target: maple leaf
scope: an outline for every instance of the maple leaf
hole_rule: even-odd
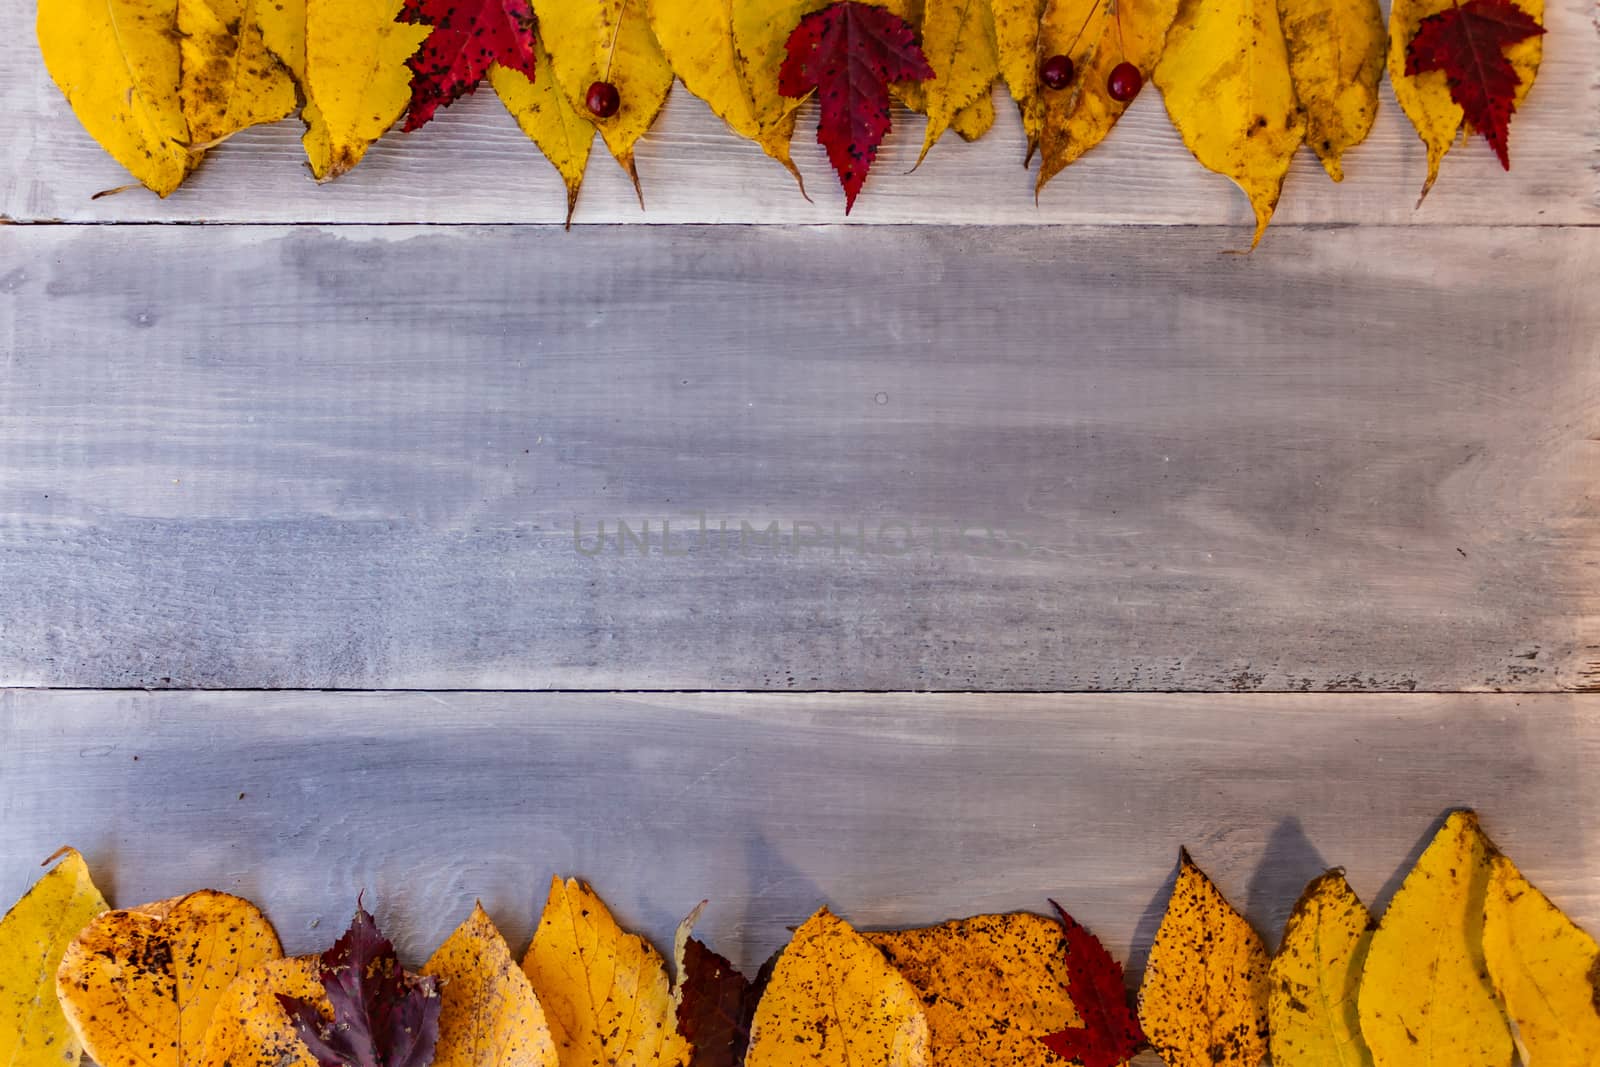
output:
[[[535,21],[530,0],[406,0],[403,16],[406,21],[432,26],[431,33],[408,62],[413,72],[411,102],[404,130],[413,132],[431,120],[437,110],[474,91],[494,63],[521,72],[532,82],[536,72],[534,45]]]
[[[436,978],[411,976],[402,969],[391,944],[359,902],[349,930],[320,958],[320,978],[334,1013],[331,1021],[325,1019],[314,1002],[281,994],[277,998],[320,1067],[428,1067],[433,1058],[442,1003]]]
[[[1509,170],[1507,136],[1520,77],[1505,53],[1505,47],[1546,32],[1533,17],[1508,0],[1468,0],[1422,20],[1407,49],[1406,72],[1410,76],[1433,71],[1444,72],[1452,100],[1460,107],[1468,124],[1482,132],[1505,169]]]
[[[1095,935],[1079,923],[1055,901],[1050,901],[1060,919],[1067,951],[1068,994],[1083,1023],[1040,1038],[1053,1053],[1088,1067],[1114,1067],[1132,1058],[1147,1042],[1137,1017],[1129,1004],[1122,965],[1115,960]]]
[[[896,82],[918,82],[934,78],[934,73],[916,38],[912,26],[889,10],[853,0],[843,0],[803,17],[787,40],[787,56],[779,72],[779,91],[787,97],[803,97],[816,90],[822,107],[817,134],[845,191],[847,215],[866,178],[881,141],[891,127],[889,84]]]
[[[703,901],[678,927],[675,950],[678,977],[676,1022],[679,1034],[693,1046],[689,1067],[737,1067],[743,1062],[748,1045],[751,1024],[764,983],[753,983],[742,975],[729,960],[689,934],[707,904]]]

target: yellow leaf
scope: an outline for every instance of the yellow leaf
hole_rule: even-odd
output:
[[[580,881],[554,878],[538,929],[522,965],[543,1008],[563,1067],[680,1067],[688,1062],[690,1047],[677,1033],[673,998],[663,959],[645,940],[623,931],[593,891]]]
[[[321,961],[318,955],[269,960],[238,975],[218,1001],[204,1039],[202,1067],[318,1067],[277,998],[282,995],[316,1004],[324,1018],[332,1019],[332,1010],[320,978]]]
[[[1600,962],[1600,950],[1595,940],[1557,909],[1504,855],[1493,857],[1485,901],[1483,945],[1490,978],[1514,1024],[1516,1037],[1525,1050],[1522,1061],[1535,1067],[1591,1067],[1600,1062],[1600,1008],[1596,1004],[1591,975]]]
[[[142,184],[164,198],[176,189],[198,160],[189,150],[190,137],[180,101],[180,53],[177,28],[177,0],[43,0],[38,6],[36,29],[46,67],[87,132]]]
[[[1304,139],[1305,118],[1298,107],[1275,0],[1182,0],[1155,76],[1170,116],[1192,152],[1204,166],[1235,181],[1250,199],[1257,222],[1251,248],[1258,244],[1276,206],[1293,154]]]
[[[1372,1067],[1372,1058],[1360,1034],[1356,994],[1373,929],[1371,915],[1347,883],[1342,871],[1335,869],[1313,880],[1304,891],[1287,923],[1280,949],[1271,962],[1269,1010],[1271,1059],[1274,1067]]]
[[[1513,1054],[1508,1027],[1488,980],[1482,942],[1485,897],[1492,848],[1471,811],[1453,812],[1409,873],[1387,908],[1372,939],[1359,991],[1360,1026],[1377,1067],[1509,1067]]]
[[[64,848],[45,863],[61,859],[0,920],[0,1062],[10,1067],[59,1067],[78,1064],[83,1048],[65,1020],[56,995],[55,975],[66,947],[89,921],[106,910],[107,904],[92,881],[87,865],[76,849]]]
[[[1139,992],[1139,1018],[1148,1039],[1169,1067],[1253,1067],[1261,1062],[1267,1050],[1268,955],[1259,936],[1184,851],[1172,895],[1154,941]]]
[[[764,150],[774,158],[787,159],[801,101],[783,96],[778,89],[779,71],[785,57],[788,37],[805,15],[828,6],[829,0],[732,0],[732,20],[735,49],[749,90],[755,113],[764,123],[760,142]]]
[[[504,940],[480,904],[423,966],[421,973],[442,979],[442,1001],[433,1067],[557,1067],[556,1048],[542,1008],[526,975],[518,968]]]
[[[288,70],[266,46],[259,17],[263,7],[271,6],[277,0],[178,0],[177,23],[181,38],[182,73],[179,92],[193,143],[204,149],[249,126],[277,121],[291,114],[297,105],[296,88]]]
[[[752,1022],[745,1067],[924,1067],[929,1061],[929,1023],[915,988],[859,933],[824,907],[799,927],[775,965]]]
[[[276,934],[262,913],[248,900],[211,890],[200,891],[133,909],[105,912],[92,921],[67,948],[57,975],[57,989],[65,1015],[98,1067],[189,1067],[201,1061],[203,1039],[216,1004],[235,975],[282,955]]]
[[[1437,177],[1441,160],[1463,129],[1464,113],[1451,97],[1445,73],[1433,70],[1414,76],[1406,75],[1406,52],[1423,19],[1457,5],[1457,0],[1393,0],[1388,27],[1388,70],[1397,101],[1412,122],[1428,151],[1427,174],[1419,199],[1419,206]],[[1520,80],[1514,97],[1515,106],[1520,107],[1534,81],[1542,56],[1542,36],[1529,37],[1504,49]],[[1542,23],[1544,0],[1516,0],[1516,5]]]
[[[986,92],[974,102],[955,114],[951,122],[951,128],[966,141],[970,142],[979,139],[991,129],[996,119],[996,115],[992,95]]]
[[[1384,61],[1386,30],[1378,0],[1277,0],[1295,92],[1306,117],[1305,139],[1334,181],[1343,181],[1342,154],[1368,136],[1378,107],[1378,84]]]
[[[925,1007],[930,1036],[932,1061],[944,1067],[1062,1067],[1062,1061],[1046,1048],[1039,1036],[1083,1024],[1066,993],[1067,973],[1061,923],[1031,913],[982,915],[923,929],[863,934],[915,988]]]
[[[552,77],[537,77],[532,81],[515,69],[493,64],[489,71],[489,79],[501,101],[526,135],[536,143],[547,159],[561,175],[567,190],[567,224],[570,228],[595,133],[593,125],[574,111],[570,102]],[[548,71],[552,68],[541,38],[536,35],[534,41],[535,71]]]
[[[1028,146],[1027,155],[1029,160],[1039,146],[1043,122],[1041,87],[1039,79],[1041,24],[1048,0],[990,0],[995,27],[1000,70],[1012,97],[1019,109]]]
[[[610,151],[639,189],[633,149],[660,112],[673,83],[673,73],[649,25],[644,0],[535,0],[534,7],[543,39],[551,59],[551,70],[575,112],[597,126]],[[598,81],[614,84],[621,104],[610,118],[594,117],[585,104],[590,87]]]
[[[1133,64],[1147,82],[1161,55],[1179,5],[1178,0],[1049,0],[1041,23],[1038,56],[1068,55],[1076,70],[1071,83],[1062,90],[1040,89],[1041,115],[1040,139],[1041,165],[1035,191],[1107,136],[1129,104],[1112,99],[1107,84],[1112,70],[1124,61]]]
[[[757,143],[800,181],[800,176],[789,154],[794,123],[792,102],[774,93],[761,95],[760,104],[751,82],[748,65],[735,47],[734,30],[735,14],[743,0],[649,0],[649,16],[653,30],[674,72],[690,92],[701,99],[738,134]]]
[[[976,131],[965,139],[975,139],[987,126],[982,123],[981,104],[989,103],[989,123],[993,117],[990,91],[999,73],[999,57],[993,11],[988,0],[921,0],[921,11],[910,20],[920,28],[921,46],[935,75],[932,80],[905,85],[907,104],[928,116],[924,142],[918,160],[918,165],[947,130],[958,126],[958,118],[967,108],[980,107],[977,115],[965,121],[968,131]]]

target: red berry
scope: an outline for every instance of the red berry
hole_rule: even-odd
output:
[[[1126,103],[1134,99],[1142,88],[1143,78],[1138,68],[1125,60],[1111,70],[1107,83],[1107,91],[1112,98],[1119,102]]]
[[[613,117],[620,109],[620,93],[614,84],[604,81],[595,81],[589,88],[586,95],[586,106],[593,115],[601,119]]]
[[[1047,88],[1054,90],[1062,90],[1072,83],[1075,71],[1074,63],[1068,55],[1058,54],[1050,57],[1043,62],[1040,69],[1040,79]]]

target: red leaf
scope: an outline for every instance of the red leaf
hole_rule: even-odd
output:
[[[1148,1043],[1134,1011],[1130,1006],[1122,968],[1095,936],[1052,900],[1063,926],[1068,974],[1067,992],[1084,1025],[1044,1036],[1041,1040],[1053,1053],[1088,1067],[1114,1067],[1129,1060]]]
[[[332,1021],[324,1019],[314,1003],[280,994],[277,998],[320,1067],[428,1067],[433,1058],[441,1003],[437,980],[410,975],[401,968],[390,941],[382,936],[373,918],[359,903],[348,932],[321,956],[321,980],[334,1012]]]
[[[788,38],[786,58],[780,70],[779,89],[784,96],[801,97],[816,89],[821,107],[818,136],[846,192],[848,214],[865,180],[878,146],[891,126],[889,85],[896,82],[929,80],[935,76],[908,23],[886,9],[853,0],[842,0],[804,17]]]
[[[1407,50],[1406,74],[1413,76],[1424,72],[1443,71],[1452,98],[1462,109],[1467,123],[1483,133],[1505,168],[1509,169],[1507,138],[1520,76],[1504,52],[1506,46],[1546,32],[1533,17],[1508,0],[1469,0],[1421,20]]]
[[[439,107],[446,106],[475,89],[493,62],[519,71],[532,80],[535,76],[534,40],[535,21],[529,0],[405,0],[403,20],[433,26],[432,32],[408,62],[413,72],[412,95],[405,131],[413,131],[430,121]]]
[[[682,994],[677,1016],[678,1031],[694,1047],[689,1067],[736,1067],[743,1062],[760,990],[732,966],[731,962],[696,939],[690,937],[685,944],[682,960]]]

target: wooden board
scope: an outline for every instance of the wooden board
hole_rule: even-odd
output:
[[[1228,230],[598,228],[573,237],[508,228],[25,227],[0,242],[0,337],[7,341],[0,419],[0,685],[586,689],[1561,690],[1595,682],[1600,448],[1600,234],[1585,229],[1418,229],[1285,230],[1253,257],[1227,256]],[[652,537],[618,546],[617,521]]]
[[[183,189],[164,203],[141,189],[94,201],[93,195],[130,179],[81,129],[46,74],[34,43],[32,3],[0,7],[0,217],[20,220],[270,222],[560,222],[566,203],[560,182],[486,87],[415,135],[390,134],[349,176],[323,187],[309,180],[295,120],[241,134],[219,149]],[[1330,183],[1307,151],[1299,154],[1278,211],[1279,223],[1532,224],[1600,222],[1594,148],[1600,131],[1600,54],[1590,0],[1554,0],[1546,5],[1545,58],[1537,82],[1512,126],[1513,172],[1505,175],[1481,138],[1451,152],[1440,180],[1419,210],[1415,203],[1425,170],[1423,147],[1385,85],[1377,124],[1368,142],[1350,155],[1344,184]],[[992,135],[969,147],[951,136],[910,176],[922,136],[922,120],[901,111],[851,221],[865,223],[1029,224],[1047,222],[1114,224],[1229,224],[1234,245],[1248,239],[1249,207],[1229,181],[1202,169],[1184,148],[1153,87],[1142,94],[1109,140],[1055,181],[1036,206],[1015,108],[997,93],[999,120]],[[813,202],[800,197],[791,178],[750,143],[740,141],[680,86],[638,152],[648,209],[642,213],[624,173],[597,148],[578,215],[580,222],[831,223],[844,221],[842,196],[814,139],[815,112],[803,112],[795,147]]]
[[[316,950],[334,938],[364,888],[407,961],[420,962],[480,898],[520,951],[553,872],[589,878],[625,922],[665,945],[677,920],[702,898],[712,899],[702,930],[715,946],[752,969],[823,902],[864,927],[925,923],[982,911],[1043,908],[1047,895],[1061,899],[1121,957],[1142,966],[1183,843],[1274,946],[1302,884],[1331,864],[1343,864],[1363,899],[1383,905],[1447,808],[1475,804],[1498,843],[1578,922],[1600,926],[1600,792],[1591,785],[1600,750],[1600,697],[1343,696],[1075,697],[879,695],[99,694],[0,693],[0,898],[13,899],[36,874],[35,863],[67,841],[83,849],[116,904],[130,905],[207,885],[244,894],[264,905],[292,953]]]

